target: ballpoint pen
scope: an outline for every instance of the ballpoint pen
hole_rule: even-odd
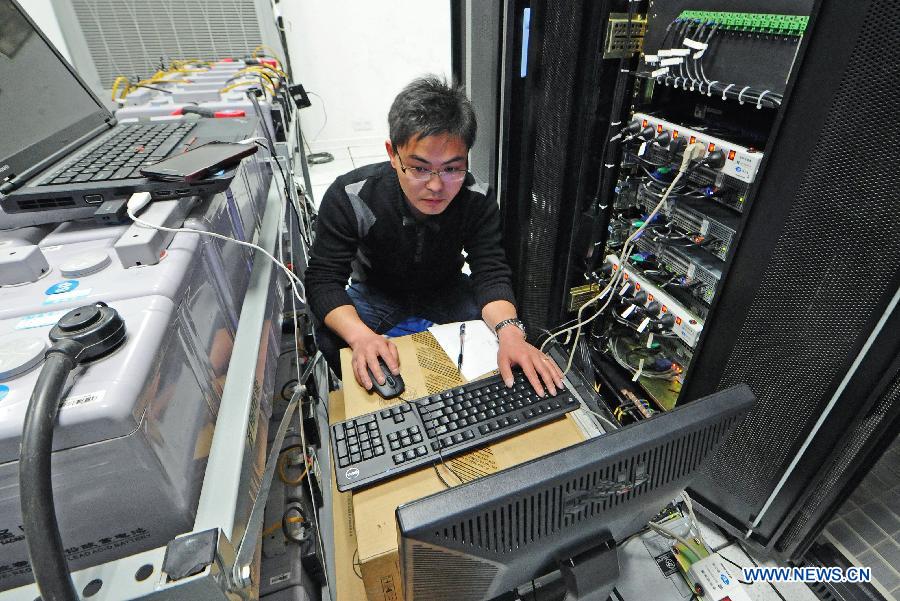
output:
[[[464,348],[465,332],[466,327],[465,323],[461,323],[459,328],[460,344],[460,349],[458,357],[458,370],[461,374],[461,369],[463,361]]]

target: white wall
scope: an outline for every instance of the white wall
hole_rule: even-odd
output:
[[[71,57],[65,42],[55,13],[50,0],[26,0],[19,3],[47,37],[67,60],[71,63]]]
[[[303,130],[314,150],[380,143],[387,137],[387,113],[391,102],[399,90],[414,77],[427,73],[450,76],[450,0],[396,0],[375,2],[359,0],[282,0],[278,5],[283,14],[294,79],[319,96],[309,96],[314,105],[300,112]],[[327,115],[327,125],[322,110],[323,102]]]

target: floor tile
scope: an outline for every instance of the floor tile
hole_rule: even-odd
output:
[[[900,586],[900,575],[890,566],[888,566],[884,559],[878,554],[871,550],[869,550],[859,556],[860,565],[871,567],[872,571],[872,575],[886,590],[891,590]]]

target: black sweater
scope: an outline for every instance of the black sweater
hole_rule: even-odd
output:
[[[337,178],[325,193],[319,209],[315,240],[312,246],[305,281],[308,302],[314,315],[321,321],[334,308],[352,303],[345,290],[349,276],[353,281],[364,282],[392,296],[403,298],[411,294],[424,296],[440,294],[441,287],[455,280],[464,262],[462,250],[466,251],[479,307],[496,300],[514,301],[510,270],[506,262],[501,240],[499,210],[494,197],[469,174],[460,191],[442,213],[417,221],[404,197],[396,173],[388,162],[362,167]]]

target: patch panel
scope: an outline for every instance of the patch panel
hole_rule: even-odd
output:
[[[679,19],[714,24],[718,25],[722,29],[732,31],[794,36],[801,36],[805,31],[808,25],[809,16],[765,13],[750,13],[718,11],[685,10],[679,15]]]

